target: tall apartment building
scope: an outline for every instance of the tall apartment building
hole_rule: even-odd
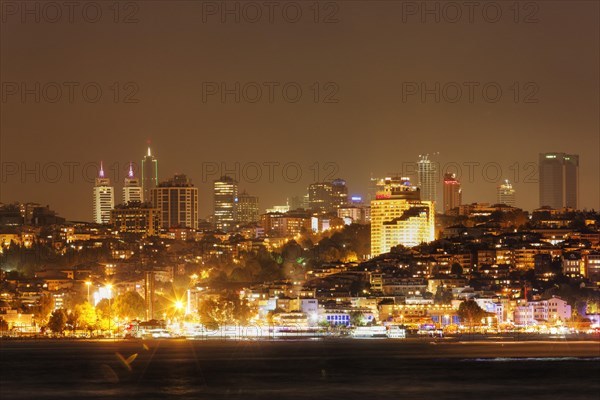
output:
[[[163,228],[182,227],[196,229],[198,228],[198,190],[184,174],[178,174],[168,181],[162,182],[155,188],[150,190],[153,206],[158,209],[161,214],[161,223]]]

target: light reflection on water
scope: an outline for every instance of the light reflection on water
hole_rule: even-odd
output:
[[[490,346],[461,344],[433,346],[427,343],[408,343],[389,341],[348,341],[241,342],[188,342],[184,341],[41,343],[2,343],[0,349],[0,399],[142,399],[165,398],[202,399],[276,399],[450,399],[483,398],[487,400],[519,398],[537,399],[596,398],[600,390],[600,348],[570,343],[559,345],[538,344]]]

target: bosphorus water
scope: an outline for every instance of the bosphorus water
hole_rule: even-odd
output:
[[[368,340],[346,339],[260,340],[179,340],[94,341],[47,340],[0,341],[0,399],[162,399],[171,398],[194,399],[508,399],[600,399],[600,341],[449,342],[424,340]]]

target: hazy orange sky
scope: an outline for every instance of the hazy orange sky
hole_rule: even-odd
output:
[[[69,220],[91,220],[92,178],[96,163],[103,159],[110,178],[116,179],[117,200],[128,163],[142,159],[148,139],[159,162],[160,179],[186,172],[200,189],[200,215],[204,218],[212,211],[211,182],[224,169],[238,169],[241,188],[260,197],[261,208],[284,203],[287,196],[304,194],[308,183],[329,176],[346,178],[351,194],[366,194],[370,177],[409,171],[419,154],[434,153],[443,168],[460,169],[465,202],[494,202],[497,182],[505,177],[516,183],[518,206],[531,210],[539,205],[536,166],[539,152],[558,151],[580,154],[580,207],[600,208],[599,67],[599,3],[594,1],[546,1],[518,3],[518,9],[511,8],[514,2],[485,2],[471,11],[460,2],[455,10],[443,2],[428,2],[429,14],[421,2],[369,1],[312,2],[274,2],[271,11],[260,2],[146,1],[115,3],[102,1],[81,3],[74,10],[45,8],[45,2],[2,2],[0,76],[2,84],[0,153],[2,166],[0,202],[31,201],[48,204]]]

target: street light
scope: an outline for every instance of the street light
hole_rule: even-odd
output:
[[[106,288],[108,291],[109,310],[109,334],[112,338],[111,323],[111,307],[112,289],[112,284],[108,284],[107,283]]]
[[[92,283],[91,281],[85,281],[85,285],[87,286],[87,302],[90,303],[90,287]]]

